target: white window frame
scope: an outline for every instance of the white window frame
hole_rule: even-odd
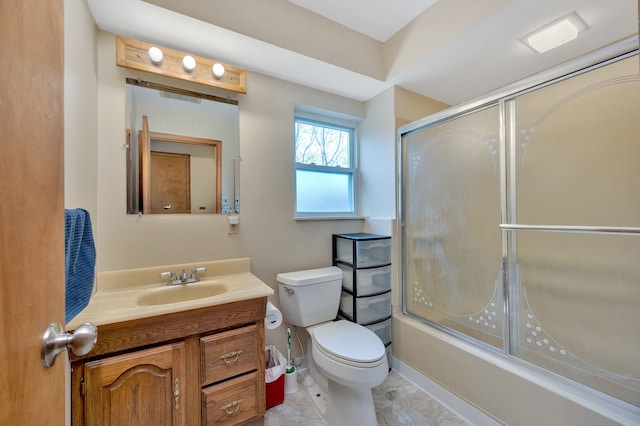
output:
[[[294,141],[293,145],[294,163],[294,217],[296,220],[323,219],[359,219],[359,207],[358,184],[359,179],[358,168],[358,152],[357,123],[350,121],[328,116],[313,114],[306,112],[296,111],[294,117]],[[297,206],[297,170],[307,170],[325,172],[333,172],[343,174],[350,174],[351,178],[351,193],[353,210],[341,212],[299,212]],[[316,165],[312,165],[295,162],[295,152],[296,148],[295,131],[295,126],[298,121],[349,131],[350,135],[350,168]]]

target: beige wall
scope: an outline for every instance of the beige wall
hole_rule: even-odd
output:
[[[218,215],[198,216],[138,216],[125,214],[125,154],[121,142],[125,124],[125,77],[132,76],[221,95],[223,92],[132,71],[115,66],[115,38],[112,33],[98,32],[99,71],[99,166],[98,190],[100,226],[98,230],[98,270],[110,270],[248,256],[252,258],[252,270],[266,283],[274,286],[276,272],[325,265],[331,262],[330,246],[332,232],[359,231],[362,227],[361,221],[337,221],[297,222],[293,220],[293,116],[295,103],[304,103],[354,116],[363,115],[363,104],[256,74],[248,73],[248,95],[229,94],[241,104],[239,121],[241,208],[239,234],[227,235],[227,217]]]
[[[366,102],[366,119],[362,123],[359,130],[360,147],[359,151],[360,185],[360,208],[363,215],[370,217],[391,219],[395,217],[395,125],[393,115],[394,89],[390,88]]]
[[[113,34],[97,31],[96,45],[84,44],[71,55],[97,57],[95,70],[80,72],[68,81],[66,103],[74,111],[68,115],[67,135],[79,135],[66,140],[66,151],[75,154],[66,163],[67,200],[74,200],[75,207],[84,207],[90,210],[94,224],[98,258],[96,271],[101,271],[242,257],[250,257],[252,270],[258,277],[277,291],[276,275],[280,272],[331,265],[331,233],[362,232],[363,220],[325,221],[293,221],[293,124],[294,104],[304,104],[361,119],[365,109],[362,103],[254,73],[248,74],[248,95],[230,94],[240,102],[240,150],[241,214],[238,234],[227,234],[227,217],[218,215],[176,216],[126,215],[125,178],[125,151],[122,147],[125,124],[125,77],[132,76],[223,96],[230,93],[187,83],[182,83],[120,68],[115,66],[115,38]],[[76,16],[76,26],[69,21],[69,34],[80,34],[88,28],[96,28],[83,16]],[[267,332],[267,341],[284,347],[284,331]]]
[[[394,87],[394,109],[397,127],[410,123],[429,116],[450,107],[450,105],[431,99],[399,87]]]
[[[252,272],[276,290],[276,273],[331,264],[331,233],[389,229],[393,215],[375,203],[362,202],[372,214],[380,212],[383,221],[293,221],[293,109],[297,102],[359,118],[366,117],[362,123],[364,136],[363,161],[380,161],[379,167],[394,168],[394,158],[376,159],[374,146],[379,146],[385,157],[395,148],[394,111],[398,123],[415,120],[444,107],[397,89],[392,96],[386,92],[366,104],[253,73],[248,74],[248,95],[233,95],[240,103],[240,139],[242,206],[239,234],[228,235],[225,216],[134,216],[125,214],[125,151],[121,148],[125,124],[125,76],[152,77],[115,67],[115,35],[97,31],[85,3],[68,0],[65,4],[65,206],[86,208],[91,212],[96,232],[99,271],[250,256]],[[538,377],[528,378],[480,350],[404,317],[398,312],[401,290],[396,279],[394,286],[393,352],[396,356],[445,387],[491,415],[508,424],[609,424],[608,420],[573,402],[559,391],[538,383]],[[267,341],[285,349],[284,328],[267,332]],[[201,87],[153,77],[155,81],[201,91]],[[387,192],[396,186],[382,181],[384,205],[395,197]],[[391,170],[384,170],[385,180],[396,173]],[[384,125],[372,124],[370,120],[384,120]],[[227,92],[205,91],[226,96]],[[300,352],[294,343],[294,357]]]
[[[98,199],[96,190],[98,175],[98,143],[98,106],[97,102],[98,88],[97,52],[95,48],[97,35],[97,29],[85,1],[65,0],[65,12],[64,35],[65,49],[64,64],[65,68],[64,81],[65,150],[64,154],[65,174],[65,208],[84,208],[91,213],[94,231],[97,225],[97,209]]]

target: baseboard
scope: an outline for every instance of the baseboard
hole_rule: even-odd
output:
[[[473,425],[482,426],[497,426],[502,424],[472,405],[460,398],[399,359],[393,356],[391,362],[392,370],[399,374],[446,407]]]

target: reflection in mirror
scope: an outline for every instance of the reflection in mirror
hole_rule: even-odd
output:
[[[127,214],[162,214],[189,213],[194,214],[239,213],[238,157],[239,153],[238,128],[238,108],[237,101],[131,79],[127,79],[126,92],[126,113],[130,123],[126,133],[127,159]]]

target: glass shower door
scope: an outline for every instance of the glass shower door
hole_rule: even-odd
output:
[[[499,106],[494,104],[454,119],[433,125],[402,136],[403,185],[401,210],[403,223],[403,237],[406,310],[452,332],[467,335],[493,347],[503,349],[503,298],[502,293],[500,215],[500,189]]]
[[[483,107],[455,108],[416,124],[400,134],[400,182],[399,201],[402,247],[403,311],[459,337],[503,354],[514,364],[551,377],[565,376],[562,380],[602,400],[611,400],[616,407],[640,407],[640,214],[640,74],[638,57],[635,52],[553,80],[488,99]]]
[[[510,352],[515,356],[636,405],[640,405],[640,239],[640,234],[624,233],[624,228],[640,227],[640,83],[637,57],[632,57],[524,94],[507,101],[513,119],[510,133],[511,172],[510,223],[529,229],[510,230],[509,265],[511,272],[512,338]]]

